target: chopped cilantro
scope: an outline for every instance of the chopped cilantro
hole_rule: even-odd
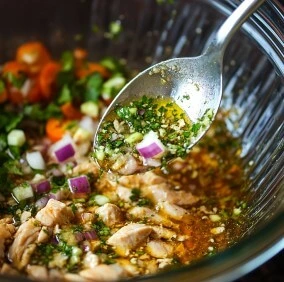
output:
[[[86,85],[86,91],[84,95],[84,100],[87,101],[94,101],[94,102],[98,101],[102,86],[103,82],[103,80],[100,74],[98,73],[93,73],[88,79]]]
[[[0,95],[2,95],[2,94],[5,90],[5,85],[4,81],[0,79]]]
[[[70,51],[66,51],[62,53],[61,59],[62,71],[67,72],[73,70],[75,61],[74,58],[73,53]]]
[[[62,115],[62,113],[59,106],[53,103],[49,103],[45,109],[42,105],[38,104],[26,105],[24,108],[24,116],[33,120],[41,121],[45,121],[52,117],[61,117]]]
[[[57,100],[59,104],[63,104],[67,102],[70,102],[72,99],[71,91],[67,84],[64,84],[60,92],[59,91],[59,96]]]
[[[137,205],[140,206],[147,206],[151,205],[151,201],[149,199],[141,197],[141,190],[136,188],[133,188],[131,191],[131,193],[130,200],[134,202],[137,202]]]
[[[99,220],[97,221],[93,224],[93,228],[94,228],[97,234],[100,239],[100,240],[104,242],[111,233],[110,228],[105,225],[103,221]]]
[[[15,88],[20,89],[22,87],[26,80],[26,76],[22,73],[21,73],[18,75],[17,76],[11,72],[7,72],[5,75],[6,78],[8,82],[10,82]]]
[[[131,190],[131,194],[130,199],[132,201],[138,201],[140,197],[141,193],[140,189],[136,188],[134,188]]]

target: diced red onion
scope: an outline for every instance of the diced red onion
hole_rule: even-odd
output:
[[[73,148],[72,144],[68,144],[64,146],[65,147],[60,148],[54,152],[56,157],[59,162],[63,162],[73,156],[74,156],[75,152],[74,148]]]
[[[144,116],[145,110],[146,109],[140,109],[139,111],[138,109],[138,114],[142,116],[143,114]]]
[[[59,239],[57,235],[55,236],[53,236],[51,240],[51,244],[53,244],[57,245],[59,243]]]
[[[60,140],[51,146],[51,151],[55,156],[58,161],[59,162],[63,162],[72,157],[75,155],[75,151],[72,138],[70,136],[66,135]]]
[[[88,193],[92,190],[90,190],[90,185],[87,176],[83,175],[81,176],[68,179],[68,184],[71,192],[76,194],[79,193]]]
[[[35,206],[39,209],[41,209],[45,207],[46,206],[49,199],[48,197],[43,197],[39,199],[38,199],[35,204]]]
[[[141,142],[136,145],[136,148],[140,155],[144,157],[145,158],[157,158],[161,157],[164,153],[166,149],[165,148],[161,141],[159,140],[157,135],[155,132],[151,131],[150,132],[146,134]]]
[[[80,242],[84,240],[85,238],[83,233],[81,232],[77,232],[75,233],[75,237],[78,243],[79,242]]]
[[[94,240],[98,238],[97,234],[95,230],[90,230],[92,231],[88,231],[84,232],[84,236],[87,241],[92,240]]]
[[[89,240],[94,240],[98,238],[97,234],[95,230],[90,230],[92,231],[80,232],[76,232],[75,237],[78,243],[79,242],[80,242],[84,240],[91,241]]]
[[[35,192],[40,193],[46,193],[50,191],[51,187],[49,180],[44,180],[38,183],[34,184],[33,183],[33,187],[35,191]]]

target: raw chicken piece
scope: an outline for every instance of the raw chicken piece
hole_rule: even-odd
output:
[[[52,199],[50,199],[45,207],[38,212],[36,216],[36,219],[46,226],[53,226],[57,224],[62,225],[68,224],[70,221],[74,216],[70,207],[68,207],[63,203],[59,201]]]
[[[107,226],[112,226],[118,223],[122,222],[123,218],[122,212],[121,212],[120,208],[115,205],[110,203],[107,203],[97,209],[96,212],[98,215]]]
[[[135,218],[142,219],[144,220],[145,219],[150,222],[157,224],[162,224],[165,226],[169,227],[173,227],[175,224],[166,218],[158,214],[154,211],[149,208],[145,207],[135,207],[131,209],[130,208],[129,213],[130,215]]]
[[[161,226],[152,226],[153,230],[151,237],[156,238],[161,238],[170,240],[171,239],[177,238],[177,234],[173,231],[167,228],[165,228]]]
[[[125,187],[120,185],[118,185],[116,189],[116,192],[119,198],[124,201],[127,202],[131,202],[130,198],[131,194],[132,196],[131,189]]]
[[[2,264],[4,256],[5,243],[9,238],[10,240],[15,232],[15,228],[14,225],[9,223],[3,222],[1,222],[0,225],[0,265]]]
[[[21,274],[17,271],[17,270],[13,268],[10,264],[4,263],[1,269],[0,274],[5,275],[13,276]]]
[[[64,277],[63,281],[74,282],[92,282],[95,280],[91,279],[88,279],[81,276],[77,274],[71,273],[67,273],[63,275],[65,276]]]
[[[118,254],[122,256],[127,256],[131,250],[135,248],[141,244],[146,241],[152,230],[152,228],[151,227],[144,224],[138,224],[134,223],[125,226],[120,229],[108,239],[107,244],[111,245],[116,248],[115,249]]]
[[[151,171],[148,172],[135,175],[125,176],[123,176],[118,179],[118,183],[121,185],[128,187],[139,187],[142,185],[151,185],[165,183],[166,181],[166,179],[162,177],[157,175]]]
[[[148,253],[152,256],[156,258],[167,258],[172,256],[173,254],[174,249],[172,244],[167,242],[165,242],[158,240],[155,240],[148,242],[146,249]]]
[[[28,265],[26,269],[29,277],[32,279],[40,280],[44,280],[47,281],[48,279],[48,272],[46,267],[45,266],[35,265]]]
[[[167,201],[172,204],[181,205],[191,205],[199,201],[199,198],[193,195],[189,192],[188,192],[181,190],[179,191],[171,190],[170,186],[165,183],[161,183],[163,184],[158,184],[154,185],[146,186],[142,189],[142,194],[145,196],[150,198],[153,202],[157,203],[165,201]]]
[[[40,243],[44,243],[48,241],[52,232],[52,231],[47,228],[48,227],[43,226],[39,234],[37,242]]]
[[[185,209],[178,206],[170,203],[166,201],[164,202],[159,203],[159,206],[163,212],[171,218],[177,220],[181,220],[185,218],[185,217],[189,215],[188,211]]]
[[[114,281],[126,276],[126,272],[125,271],[122,267],[117,264],[105,265],[107,264],[101,264],[92,268],[83,270],[79,272],[80,276],[95,282]]]
[[[14,266],[20,270],[28,264],[30,257],[36,246],[35,244],[37,241],[39,233],[41,228],[36,220],[32,218],[22,224],[17,231],[15,235],[15,238],[9,250],[8,256]]]

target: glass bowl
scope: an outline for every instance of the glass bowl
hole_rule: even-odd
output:
[[[231,281],[247,273],[265,262],[284,248],[284,204],[284,127],[283,123],[284,109],[284,31],[284,9],[280,2],[267,0],[234,37],[228,47],[224,59],[224,93],[221,106],[226,109],[233,109],[226,121],[228,127],[234,135],[241,138],[243,147],[242,158],[246,173],[246,183],[244,189],[248,191],[246,199],[249,207],[246,211],[248,221],[247,227],[240,241],[232,247],[214,256],[180,268],[151,276],[134,278],[133,281],[143,280],[156,281]],[[64,50],[80,46],[86,48],[94,59],[109,55],[121,58],[126,62],[130,69],[141,70],[152,64],[172,57],[191,56],[199,55],[205,47],[210,37],[240,1],[171,0],[71,0],[67,1],[13,0],[1,0],[0,10],[5,11],[0,18],[0,63],[14,56],[16,47],[23,42],[34,39],[43,41],[56,57]],[[117,21],[122,28],[122,32],[115,38],[109,39],[109,23]],[[1,276],[0,281],[11,281],[13,279]],[[28,281],[16,277],[13,281]]]

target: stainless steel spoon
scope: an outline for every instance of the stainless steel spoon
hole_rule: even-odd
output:
[[[176,58],[161,62],[143,71],[128,83],[120,92],[108,108],[102,118],[94,139],[94,146],[96,146],[97,134],[100,130],[100,127],[107,115],[112,112],[117,104],[123,104],[138,99],[144,95],[166,97],[171,97],[185,112],[192,122],[196,122],[203,117],[206,112],[210,109],[212,114],[210,119],[198,134],[194,140],[191,140],[191,148],[201,138],[210,126],[218,110],[222,95],[222,71],[223,55],[228,44],[233,35],[248,18],[265,0],[244,0],[222,25],[217,32],[211,39],[205,52],[201,55],[197,57],[187,58]]]

